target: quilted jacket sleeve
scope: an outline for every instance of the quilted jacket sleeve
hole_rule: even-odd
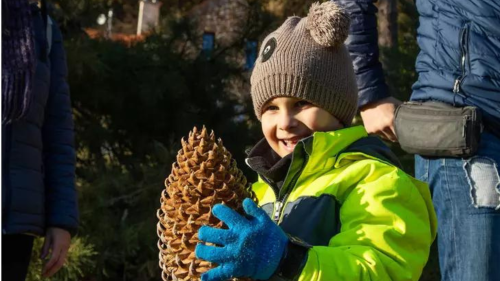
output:
[[[45,119],[43,127],[43,137],[45,176],[46,192],[45,190],[46,225],[49,227],[59,227],[67,230],[74,234],[78,226],[78,218],[77,193],[75,187],[75,164],[76,158],[74,144],[74,129],[68,83],[67,82],[67,70],[66,59],[61,32],[54,22],[52,25],[52,42],[51,51],[49,56],[51,65],[50,91],[45,113]]]
[[[348,38],[346,41],[346,45],[352,60],[357,82],[359,99],[358,104],[360,108],[365,105],[378,101],[389,96],[388,92],[388,88],[385,82],[382,66],[379,60],[379,55],[377,25],[377,16],[376,18],[377,9],[374,4],[378,0],[333,0],[345,9],[349,13],[351,20],[351,25]]]

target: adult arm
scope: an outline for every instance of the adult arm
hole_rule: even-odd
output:
[[[51,68],[50,89],[45,111],[45,117],[42,131],[43,137],[45,177],[45,210],[47,229],[41,258],[49,257],[43,269],[43,275],[47,277],[58,271],[65,261],[70,242],[71,234],[75,235],[78,225],[78,217],[77,196],[75,186],[75,168],[74,129],[69,91],[67,80],[67,70],[66,59],[61,32],[55,23],[51,23],[52,27],[52,44],[49,56]]]
[[[394,118],[394,111],[401,102],[389,95],[387,85],[385,81],[382,66],[379,60],[378,33],[377,32],[377,9],[374,4],[377,0],[333,0],[345,9],[351,17],[351,24],[348,38],[346,41],[346,45],[352,59],[358,87],[359,95],[358,106],[367,132],[377,134],[386,139],[393,141],[397,140],[395,133],[393,124]]]

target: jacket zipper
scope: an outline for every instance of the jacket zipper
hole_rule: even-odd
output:
[[[277,200],[275,204],[275,210],[273,218],[276,224],[279,224],[282,213],[282,210],[285,204],[288,197],[291,192],[288,192],[283,198],[282,200]]]
[[[453,89],[453,93],[457,94],[458,93],[460,92],[461,83],[466,76],[466,66],[468,42],[470,40],[468,39],[469,33],[469,28],[468,24],[465,24],[465,25],[461,32],[460,36],[460,40],[461,54],[462,54],[460,63],[461,65],[461,76],[457,77],[454,83]]]
[[[275,206],[273,216],[273,221],[275,221],[277,223],[279,219],[279,215],[282,207],[283,206],[283,202],[278,200],[277,199],[274,205]],[[261,179],[272,189],[274,193],[276,198],[278,198],[277,194],[279,194],[279,191],[274,186],[265,176],[261,175]]]
[[[280,200],[279,196],[277,196],[278,200],[275,203],[275,208],[273,219],[276,224],[279,224],[282,214],[282,210],[285,204],[287,199],[293,190],[298,179],[308,161],[308,157],[307,153],[306,153],[304,161],[299,171],[297,171],[289,185],[290,189]],[[284,186],[281,187],[284,188]]]
[[[278,224],[279,219],[280,215],[281,209],[283,206],[284,205],[282,201],[276,201],[275,206],[275,210],[274,214],[273,219],[276,224]]]

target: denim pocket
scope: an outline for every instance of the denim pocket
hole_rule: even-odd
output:
[[[492,158],[481,156],[475,156],[465,161],[463,167],[465,171],[470,188],[470,194],[473,206],[477,208],[493,208],[496,210],[500,209],[500,178],[497,164]]]
[[[419,155],[415,155],[415,178],[422,181],[427,182],[428,182],[429,178],[429,164],[430,160],[426,159]]]

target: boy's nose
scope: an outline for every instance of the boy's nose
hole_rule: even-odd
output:
[[[280,114],[278,124],[279,129],[288,131],[293,128],[297,126],[297,121],[293,115],[288,112],[282,112],[284,113]]]

